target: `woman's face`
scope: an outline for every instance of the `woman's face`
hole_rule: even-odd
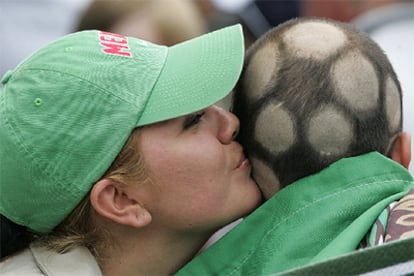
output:
[[[252,211],[261,201],[261,196],[256,184],[250,176],[251,168],[249,160],[244,157],[242,146],[233,140],[239,128],[239,121],[233,114],[215,106],[213,106],[196,113],[143,127],[141,134],[140,146],[152,183],[143,187],[145,196],[145,204],[152,214],[152,221],[170,229],[181,230],[214,230]]]

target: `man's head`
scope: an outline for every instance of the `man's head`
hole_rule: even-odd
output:
[[[268,198],[280,189],[300,178],[319,171],[340,158],[376,151],[392,157],[394,145],[401,133],[402,119],[402,102],[400,85],[391,65],[381,49],[367,36],[358,31],[350,25],[329,20],[312,18],[291,20],[269,31],[248,50],[242,75],[235,91],[233,110],[240,119],[241,125],[239,139],[244,146],[253,165],[253,175],[261,188],[264,196]]]

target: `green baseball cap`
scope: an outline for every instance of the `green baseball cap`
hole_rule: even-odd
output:
[[[70,34],[49,44],[26,59],[13,71],[8,72],[2,79],[3,87],[0,92],[0,213],[17,224],[23,225],[39,233],[47,233],[62,221],[76,206],[89,191],[95,182],[101,178],[118,154],[134,128],[188,114],[210,106],[226,96],[234,86],[241,72],[244,54],[244,45],[241,25],[235,25],[168,47],[154,44],[140,39],[94,30]]]

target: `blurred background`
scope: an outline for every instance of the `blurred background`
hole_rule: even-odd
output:
[[[306,16],[324,17],[351,23],[368,34],[380,44],[391,61],[401,82],[404,95],[404,129],[414,135],[414,79],[412,71],[414,67],[414,0],[0,0],[0,33],[3,38],[0,44],[0,76],[12,69],[28,55],[49,42],[65,34],[76,31],[90,29],[98,29],[142,38],[159,44],[172,45],[213,30],[236,23],[242,24],[244,28],[246,49],[261,35],[271,28],[291,18]],[[409,168],[414,174],[414,164]],[[414,145],[412,157],[414,158]]]

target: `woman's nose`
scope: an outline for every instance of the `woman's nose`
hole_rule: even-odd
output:
[[[240,125],[239,119],[232,113],[219,107],[215,106],[213,106],[213,107],[216,111],[219,117],[219,121],[218,138],[222,144],[228,144],[230,143],[235,139],[238,134]]]

